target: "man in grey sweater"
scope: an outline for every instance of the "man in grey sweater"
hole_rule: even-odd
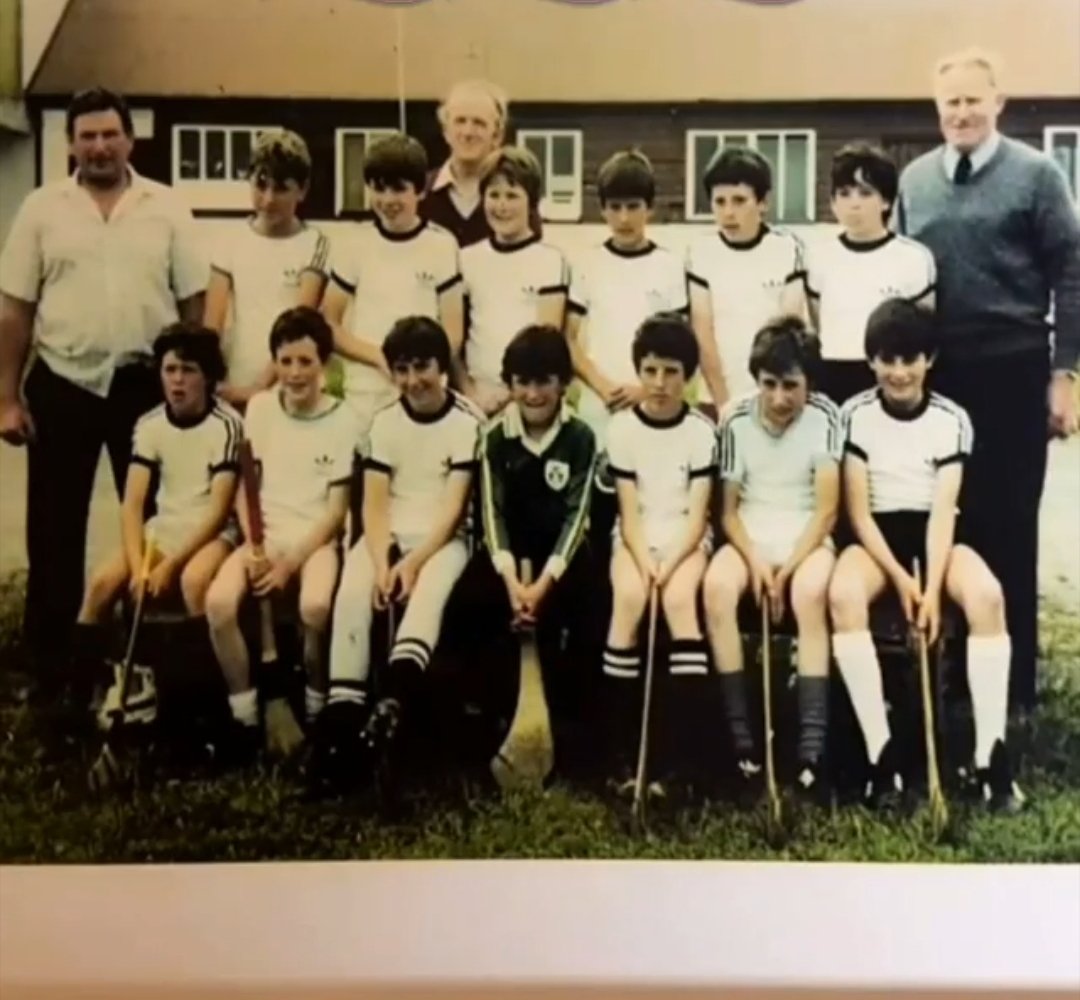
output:
[[[945,143],[915,160],[902,173],[896,209],[897,230],[923,242],[934,254],[938,272],[936,300],[943,344],[934,379],[935,388],[968,410],[974,427],[975,447],[966,475],[960,505],[966,533],[1003,585],[1013,652],[1009,701],[1014,711],[1033,708],[1036,688],[1038,515],[1046,468],[1048,434],[1064,438],[1078,430],[1074,380],[1080,351],[1080,218],[1058,165],[1038,150],[997,133],[996,122],[1004,103],[994,58],[974,49],[942,59],[935,74],[935,99]],[[1053,328],[1046,320],[1053,306]]]

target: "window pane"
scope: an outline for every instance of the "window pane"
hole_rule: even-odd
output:
[[[181,129],[179,133],[179,179],[184,180],[197,180],[201,178],[200,161],[200,135],[198,131],[193,129]]]
[[[345,136],[343,142],[343,176],[342,180],[343,196],[342,207],[344,211],[362,211],[365,206],[365,198],[363,174],[363,161],[365,145],[364,136],[359,134]]]
[[[206,153],[205,160],[206,170],[204,175],[206,179],[226,179],[225,146],[225,132],[219,129],[207,130],[205,134],[206,146]]]
[[[547,151],[547,139],[543,136],[526,136],[524,140],[525,148],[536,156],[541,168],[541,197],[545,197],[547,190],[547,175],[549,169]]]
[[[1065,174],[1074,198],[1080,197],[1080,193],[1077,189],[1077,172],[1078,144],[1080,144],[1080,133],[1076,132],[1068,133],[1062,132],[1053,135],[1051,152],[1054,159],[1061,167]]]
[[[784,144],[785,182],[780,218],[784,221],[793,223],[809,221],[810,211],[807,196],[807,183],[810,169],[809,156],[809,144],[806,137],[798,136],[788,136]]]
[[[574,138],[567,136],[556,136],[551,139],[551,173],[556,176],[573,176],[575,172],[574,167]]]
[[[718,147],[718,141],[716,137],[711,135],[699,135],[694,138],[693,157],[694,188],[690,198],[693,215],[711,214],[710,198],[703,188],[703,177],[710,161]]]
[[[767,216],[768,222],[776,221],[781,218],[779,200],[781,196],[781,176],[779,152],[780,142],[778,135],[758,135],[756,147],[758,152],[769,162],[772,172],[773,193],[769,200]]]
[[[230,136],[231,160],[231,171],[233,180],[246,180],[250,165],[253,136],[251,132],[245,131],[233,131]]]
[[[748,145],[748,136],[745,134],[740,134],[735,134],[724,136],[723,143],[723,147],[744,147]]]

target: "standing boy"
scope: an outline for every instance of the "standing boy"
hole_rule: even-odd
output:
[[[506,403],[510,394],[500,378],[504,350],[517,331],[534,324],[563,328],[568,276],[563,254],[556,247],[541,242],[530,227],[530,214],[539,203],[541,192],[541,168],[534,155],[522,148],[506,147],[493,154],[484,165],[480,185],[484,207],[492,233],[491,239],[467,247],[461,254],[461,268],[470,312],[465,348],[465,372],[461,380],[466,394],[489,416],[498,412]]]
[[[1014,813],[1025,801],[1013,778],[1005,744],[1011,647],[1001,586],[977,552],[961,541],[964,535],[957,508],[965,464],[972,451],[972,428],[965,410],[928,389],[925,382],[938,350],[934,319],[908,301],[891,299],[877,307],[869,318],[864,348],[879,387],[854,397],[842,409],[845,430],[844,495],[857,541],[842,552],[829,589],[834,653],[862,731],[871,768],[866,795],[872,803],[904,789],[886,712],[880,667],[868,625],[869,607],[892,583],[907,617],[934,641],[940,631],[942,594],[960,606],[968,624],[967,656],[968,682],[974,708],[976,773],[981,792],[989,807]],[[919,559],[923,580],[913,576],[913,561]]]
[[[864,342],[867,319],[875,307],[888,298],[904,298],[932,311],[934,302],[935,267],[932,254],[923,245],[888,230],[887,220],[896,197],[898,178],[894,162],[879,148],[861,143],[844,146],[834,155],[831,171],[832,210],[843,231],[836,237],[814,243],[808,249],[806,283],[811,321],[820,334],[822,358],[818,388],[838,405],[874,385],[874,377],[864,358]]]
[[[146,545],[152,545],[155,554],[146,586],[147,598],[157,600],[179,592],[190,619],[178,640],[189,654],[197,655],[205,649],[204,599],[213,577],[236,542],[227,526],[236,494],[238,451],[243,425],[236,411],[214,399],[214,388],[226,373],[219,340],[214,332],[193,323],[176,323],[164,329],[152,347],[166,401],[140,418],[135,427],[132,455],[121,510],[122,547],[92,574],[77,620],[73,644],[82,684],[91,682],[106,653],[108,619],[124,589],[137,587]],[[156,512],[148,519],[146,515],[151,499]]]
[[[749,790],[757,790],[762,770],[759,752],[751,733],[737,606],[748,588],[758,604],[767,596],[775,622],[781,619],[785,602],[790,602],[798,628],[798,695],[800,726],[797,771],[799,792],[818,798],[822,791],[828,691],[829,641],[826,592],[835,560],[830,536],[839,507],[839,410],[824,396],[811,389],[821,359],[818,341],[799,318],[781,317],[764,327],[754,340],[749,368],[758,385],[758,393],[729,403],[721,417],[722,524],[727,541],[710,563],[704,583],[705,610],[715,663],[720,676],[726,718],[740,778]]]
[[[741,147],[722,148],[709,163],[702,181],[719,231],[690,245],[688,259],[691,322],[698,341],[706,390],[701,399],[719,409],[729,398],[754,391],[748,364],[752,341],[758,330],[780,313],[802,316],[804,307],[802,247],[795,235],[769,227],[765,221],[772,178],[769,162],[755,150]]]
[[[243,426],[259,468],[260,502],[265,528],[264,558],[254,558],[245,497],[238,497],[237,511],[247,542],[225,561],[207,594],[207,613],[213,646],[227,683],[231,708],[241,749],[252,749],[259,720],[257,694],[252,681],[247,647],[238,622],[240,602],[249,592],[260,598],[272,597],[299,583],[299,614],[303,631],[303,656],[308,678],[306,705],[309,720],[318,714],[325,700],[325,679],[322,675],[322,646],[339,566],[338,544],[346,515],[353,458],[358,438],[356,419],[349,408],[323,391],[324,368],[333,348],[332,332],[322,315],[309,307],[294,307],[277,318],[269,337],[277,384],[251,397]]]
[[[602,441],[611,414],[639,403],[644,394],[633,365],[631,347],[635,332],[647,318],[660,312],[684,312],[688,307],[685,269],[681,258],[648,239],[647,228],[655,197],[655,178],[651,164],[644,154],[635,150],[616,153],[601,166],[598,176],[598,192],[602,215],[610,230],[609,239],[589,250],[573,268],[566,323],[575,372],[583,384],[577,412]]]
[[[229,380],[220,389],[219,396],[236,406],[244,406],[252,395],[273,383],[274,366],[267,356],[267,337],[276,317],[296,304],[318,307],[326,284],[329,249],[327,237],[298,218],[297,212],[308,193],[312,162],[304,140],[294,132],[274,130],[262,133],[254,145],[249,175],[254,216],[220,236],[214,244],[210,282],[207,289],[204,323],[223,335]],[[231,306],[232,322],[226,326]]]
[[[671,634],[669,672],[674,675],[707,675],[707,652],[697,613],[697,593],[707,564],[710,539],[708,514],[712,483],[717,467],[715,428],[711,421],[682,401],[687,381],[697,372],[698,350],[694,334],[682,316],[668,313],[646,319],[635,336],[632,355],[645,394],[640,404],[616,414],[608,427],[607,452],[618,498],[617,534],[611,565],[613,608],[603,659],[604,674],[611,679],[613,738],[621,742],[636,723],[643,663],[636,637],[643,614],[655,587]]]
[[[331,278],[322,309],[334,332],[334,347],[344,360],[346,399],[360,419],[361,432],[366,438],[375,412],[393,400],[397,390],[381,347],[394,323],[406,316],[422,315],[438,321],[449,337],[452,355],[459,351],[462,342],[463,304],[456,243],[452,235],[419,217],[418,208],[425,186],[427,159],[423,146],[413,137],[395,134],[373,144],[364,163],[364,177],[375,219],[357,224],[348,236],[336,241],[332,261]],[[343,325],[346,310],[351,304],[352,312],[348,328]]]
[[[348,553],[335,605],[330,657],[330,701],[319,731],[315,778],[333,783],[364,778],[375,753],[387,749],[397,735],[399,722],[422,684],[439,637],[445,604],[467,561],[466,515],[475,470],[480,421],[473,407],[446,386],[451,358],[450,339],[434,319],[418,316],[399,319],[383,343],[386,363],[401,397],[375,414],[364,475],[363,536]],[[379,689],[384,697],[369,711],[370,637],[374,609],[407,601]]]

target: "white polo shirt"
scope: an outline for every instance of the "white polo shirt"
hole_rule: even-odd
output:
[[[116,366],[148,352],[162,328],[178,319],[177,302],[206,289],[209,269],[190,211],[170,187],[142,177],[129,167],[130,184],[106,220],[75,175],[35,190],[24,200],[14,220],[0,260],[0,293],[37,305],[34,342],[40,356],[54,373],[99,396],[107,396]]]

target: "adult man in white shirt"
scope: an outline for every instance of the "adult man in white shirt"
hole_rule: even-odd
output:
[[[32,192],[18,211],[0,260],[0,437],[13,445],[28,445],[27,545],[30,568],[23,630],[39,672],[63,661],[83,586],[87,518],[94,477],[103,443],[107,446],[118,493],[123,490],[135,421],[161,399],[150,346],[161,329],[180,318],[198,321],[209,270],[199,249],[190,212],[167,187],[141,177],[127,164],[133,148],[133,122],[123,97],[98,88],[75,96],[66,112],[69,150],[77,165],[75,175]],[[20,382],[32,342],[36,355],[24,385]]]

